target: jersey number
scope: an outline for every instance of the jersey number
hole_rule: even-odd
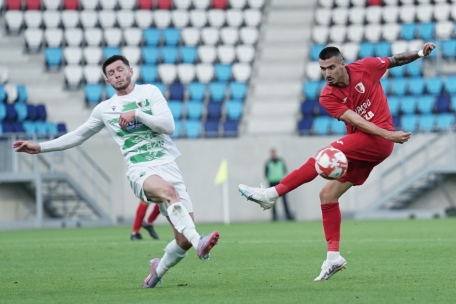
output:
[[[371,120],[374,116],[374,114],[370,111],[362,117],[366,118],[364,119],[368,121]]]

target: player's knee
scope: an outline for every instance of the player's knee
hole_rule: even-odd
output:
[[[164,201],[174,202],[178,201],[179,196],[176,190],[173,185],[169,184],[166,185],[162,187],[162,195],[164,199]]]
[[[320,199],[320,201],[322,204],[337,201],[337,198],[334,198],[334,194],[326,187],[323,187],[320,191],[319,195]]]

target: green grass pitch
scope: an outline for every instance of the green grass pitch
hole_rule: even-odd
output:
[[[327,253],[321,222],[301,222],[265,223],[222,225],[201,225],[197,227],[200,233],[207,233],[217,228],[221,235],[219,245],[214,248],[209,261],[201,262],[191,248],[187,257],[164,277],[164,284],[154,289],[141,290],[141,285],[149,270],[149,260],[154,257],[161,257],[165,246],[171,239],[172,235],[169,226],[158,226],[157,230],[161,237],[160,241],[151,240],[143,230],[144,241],[133,242],[129,240],[130,227],[92,228],[19,231],[0,231],[0,303],[366,303],[456,303],[455,263],[456,241],[456,219],[437,219],[431,220],[383,221],[344,221],[342,227],[341,252],[348,262],[347,269],[336,274],[329,281],[313,282]]]

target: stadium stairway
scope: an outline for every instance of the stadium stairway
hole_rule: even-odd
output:
[[[291,134],[295,133],[296,118],[299,111],[299,99],[301,95],[301,85],[304,72],[305,62],[302,58],[307,58],[308,45],[313,19],[312,14],[316,1],[288,0],[271,0],[265,9],[265,15],[261,31],[261,37],[258,47],[259,51],[254,66],[254,76],[251,82],[251,89],[247,101],[248,108],[244,118],[245,134],[249,135],[274,134]]]

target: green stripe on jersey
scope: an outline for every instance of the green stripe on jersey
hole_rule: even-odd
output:
[[[150,104],[148,100],[149,99],[146,99],[144,100],[145,104],[139,106],[137,101],[130,102],[123,105],[122,112],[125,112],[133,110],[139,108],[140,106],[143,107],[149,106]]]
[[[124,150],[128,149],[141,142],[145,140],[150,140],[160,134],[158,133],[152,132],[152,134],[143,134],[136,136],[130,138],[126,140],[122,146],[122,150]],[[156,142],[151,142],[141,146],[133,151],[131,152],[135,152],[147,151],[153,148],[162,147],[164,143],[164,141],[158,141]],[[147,150],[147,148],[148,145],[151,148]],[[146,147],[146,149],[142,149],[144,148],[142,147]]]
[[[142,127],[131,130],[121,130],[116,133],[119,137],[123,137],[127,135],[132,133],[141,132],[145,131],[150,130],[147,126],[142,126]]]
[[[162,150],[155,152],[149,152],[135,155],[131,157],[130,158],[131,163],[136,164],[136,163],[152,161],[153,160],[163,157],[165,154]]]

